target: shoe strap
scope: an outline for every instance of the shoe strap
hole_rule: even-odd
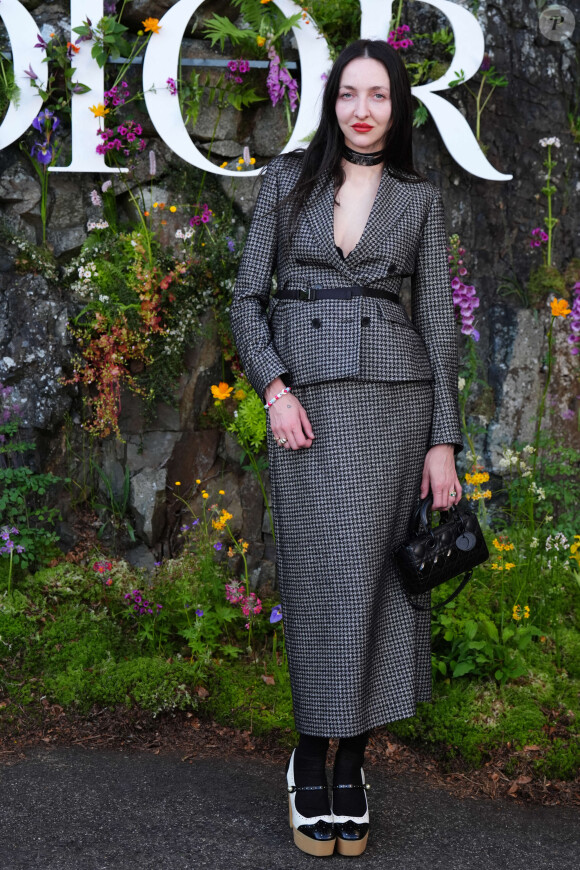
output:
[[[332,786],[333,790],[336,789],[354,789],[358,788],[366,790],[370,790],[370,786],[369,782],[364,784],[341,784]]]
[[[293,793],[300,790],[327,790],[327,786],[320,785],[310,786],[304,786],[298,787],[300,786],[288,786],[288,792]]]

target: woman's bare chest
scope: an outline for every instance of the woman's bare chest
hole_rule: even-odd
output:
[[[339,190],[334,207],[334,240],[336,245],[342,249],[343,254],[346,258],[360,241],[372,210],[380,182],[380,175],[377,179],[363,185],[347,180]]]

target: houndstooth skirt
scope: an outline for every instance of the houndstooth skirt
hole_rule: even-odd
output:
[[[416,612],[406,600],[391,552],[408,535],[410,518],[418,500],[424,459],[428,449],[433,403],[433,387],[431,382],[370,382],[352,379],[295,387],[293,393],[305,408],[316,436],[312,446],[294,451],[278,447],[267,425],[278,579],[284,623],[296,728],[300,733],[330,737],[353,736],[385,723],[415,715],[417,702],[431,698],[430,614]],[[429,592],[417,601],[429,603]]]

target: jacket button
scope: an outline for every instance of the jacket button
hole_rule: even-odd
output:
[[[321,326],[321,322],[319,318],[313,318],[312,321],[312,326],[315,328],[320,328]]]
[[[366,316],[363,316],[361,319],[361,325],[364,327],[366,327],[370,325],[370,317]]]

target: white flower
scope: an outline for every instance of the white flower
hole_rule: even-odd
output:
[[[103,303],[105,303],[109,301],[109,297],[103,294],[100,294],[99,297],[99,301]]]
[[[553,145],[558,148],[561,148],[561,144],[560,140],[556,137],[551,137],[549,138],[544,138],[539,140],[539,144],[543,147],[547,147],[548,146]]]
[[[529,444],[525,445],[522,451],[525,454],[533,454],[535,451],[535,447],[532,445]]]
[[[465,388],[465,384],[466,384],[465,378],[459,376],[458,381],[458,390],[461,391]]]
[[[527,469],[522,472],[522,477],[527,478],[528,478],[532,475],[532,471],[531,469]]]
[[[96,207],[102,206],[102,200],[98,192],[95,189],[91,191],[90,196],[92,204]]]
[[[539,541],[537,537],[533,537],[529,543],[529,547],[533,549],[537,548],[539,545]]]
[[[180,229],[178,229],[175,233],[175,238],[180,239],[184,239],[184,235],[182,230]]]
[[[110,189],[112,186],[112,182],[110,179],[106,181],[103,184],[101,189],[103,193]]]

